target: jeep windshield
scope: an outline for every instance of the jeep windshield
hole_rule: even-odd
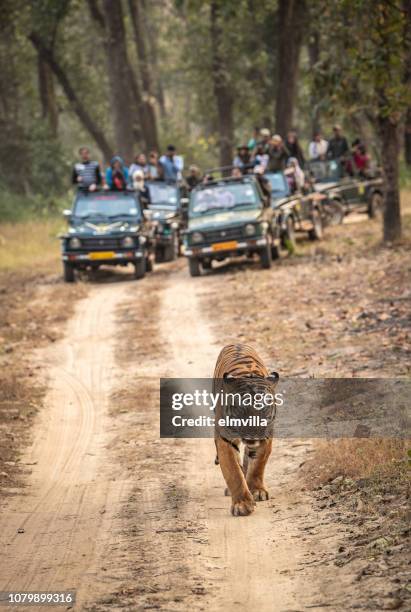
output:
[[[178,205],[178,188],[174,185],[158,182],[160,183],[151,183],[147,184],[149,190],[151,202],[150,207],[155,208],[165,208],[176,209]]]
[[[340,162],[336,160],[332,160],[328,161],[315,161],[309,163],[309,171],[313,176],[316,182],[322,183],[333,182],[338,182],[342,178],[343,174],[343,170]]]
[[[252,209],[260,206],[260,200],[254,185],[247,183],[231,183],[222,185],[212,185],[209,187],[199,189],[192,192],[189,212],[192,217],[223,210],[224,211],[231,211],[242,208],[247,208]]]
[[[284,174],[280,172],[276,173],[269,173],[265,174],[265,178],[269,181],[271,187],[271,191],[272,199],[278,199],[287,197],[290,193],[289,185],[287,180]]]
[[[141,217],[140,208],[134,196],[126,193],[90,193],[86,194],[79,194],[75,203],[73,214],[76,218],[83,219],[88,218],[103,217],[112,219],[118,217]]]

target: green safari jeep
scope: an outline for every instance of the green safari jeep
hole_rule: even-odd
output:
[[[184,254],[188,259],[190,276],[199,276],[202,269],[207,270],[211,269],[213,260],[221,261],[228,258],[240,255],[252,256],[258,253],[263,268],[269,268],[273,259],[279,256],[281,230],[276,211],[272,209],[264,195],[256,178],[250,174],[239,178],[225,178],[213,180],[198,186],[191,192],[188,213],[188,226],[184,236]]]

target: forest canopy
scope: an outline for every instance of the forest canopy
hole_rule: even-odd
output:
[[[89,145],[95,158],[106,164],[113,154],[121,154],[129,163],[138,151],[162,150],[172,142],[188,163],[194,163],[202,167],[231,163],[236,146],[248,141],[255,125],[283,135],[295,127],[302,142],[307,144],[316,129],[328,135],[334,122],[341,123],[349,138],[359,137],[384,169],[388,183],[387,198],[392,233],[385,238],[397,238],[401,232],[399,210],[399,159],[411,166],[411,61],[410,0],[383,2],[368,0],[236,0],[45,0],[31,2],[0,0],[1,16],[0,69],[0,123],[3,137],[0,146],[0,184],[9,192],[50,198],[64,193],[69,188],[70,166],[81,144]]]

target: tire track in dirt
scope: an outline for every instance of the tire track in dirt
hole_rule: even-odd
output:
[[[299,536],[302,519],[310,512],[307,501],[297,497],[288,490],[288,480],[296,470],[306,452],[307,445],[286,441],[275,441],[274,450],[267,469],[267,480],[271,494],[271,501],[258,504],[255,513],[249,517],[234,518],[229,513],[230,499],[223,496],[224,482],[219,468],[214,465],[215,448],[213,440],[185,440],[184,444],[192,450],[187,453],[193,459],[186,464],[188,476],[184,483],[188,489],[187,498],[202,502],[203,528],[208,537],[208,545],[203,547],[201,556],[193,556],[193,572],[201,575],[204,563],[209,567],[205,608],[212,610],[223,610],[229,605],[239,610],[254,608],[267,612],[303,609],[319,591],[318,585],[304,575],[299,565],[307,552]],[[223,343],[213,337],[208,322],[202,317],[198,283],[189,279],[184,269],[171,278],[162,298],[161,328],[164,339],[174,349],[167,371],[168,376],[187,377],[212,377],[215,361]]]
[[[35,426],[33,446],[23,456],[22,462],[33,467],[24,495],[11,499],[0,514],[0,534],[3,553],[0,574],[0,590],[60,590],[75,589],[80,603],[85,592],[90,598],[96,581],[94,561],[107,536],[107,527],[112,521],[120,501],[126,497],[126,483],[120,480],[113,482],[105,465],[105,446],[108,440],[109,424],[106,412],[112,384],[112,346],[115,335],[114,310],[127,291],[128,283],[102,285],[93,287],[88,298],[78,303],[74,317],[69,323],[65,337],[51,348],[37,355],[43,370],[48,371],[50,388]]]

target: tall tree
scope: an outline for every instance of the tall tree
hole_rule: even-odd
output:
[[[277,16],[277,32],[278,32],[276,94],[275,122],[275,129],[280,134],[285,135],[292,126],[296,95],[299,60],[307,14],[305,0],[279,0]]]
[[[158,150],[159,146],[157,124],[155,109],[155,101],[148,57],[148,53],[145,34],[146,30],[143,18],[144,7],[141,4],[140,0],[129,0],[129,9],[131,17],[140,70],[143,93],[142,94],[143,99],[144,119],[147,127],[146,134],[146,144],[148,148]]]
[[[133,127],[139,109],[133,109],[133,101],[130,77],[132,77],[127,52],[126,35],[124,26],[122,5],[121,0],[103,0],[103,8],[107,33],[107,46],[108,74],[110,85],[111,106],[113,113],[115,140],[117,150],[129,161],[133,158],[135,142],[133,131]]]
[[[141,4],[143,23],[146,35],[148,55],[149,59],[150,71],[153,76],[152,80],[154,84],[154,93],[158,103],[161,117],[165,118],[167,114],[165,99],[165,95],[162,80],[159,73],[158,48],[158,43],[157,43],[159,35],[156,25],[150,15],[149,9],[153,7],[147,5],[146,0],[140,0]]]
[[[399,126],[403,120],[407,108],[411,103],[411,93],[405,78],[406,59],[410,45],[409,24],[401,0],[392,0],[388,2],[381,0],[335,0],[331,3],[326,0],[322,0],[323,27],[328,29],[328,56],[323,59],[324,84],[328,87],[328,100],[333,107],[340,106],[348,118],[360,110],[364,115],[373,119],[379,137],[382,162],[386,186],[383,229],[384,241],[397,241],[401,236],[401,223],[399,181]]]
[[[112,155],[113,150],[104,133],[89,113],[78,96],[62,65],[57,59],[53,51],[46,47],[44,43],[36,32],[32,32],[29,37],[34,47],[41,57],[43,61],[48,64],[59,82],[66,96],[74,111],[85,128],[91,135],[102,152],[106,160],[109,160]]]
[[[38,54],[37,63],[40,100],[42,109],[42,118],[48,120],[51,131],[54,136],[57,136],[58,124],[58,110],[56,98],[53,73],[48,63],[43,58],[41,54]]]
[[[223,38],[223,32],[220,13],[221,3],[217,0],[210,2],[210,30],[212,49],[212,70],[213,86],[218,115],[219,135],[220,162],[221,166],[229,166],[232,162],[232,158],[234,139],[234,119],[233,115],[234,99],[222,46]]]
[[[405,69],[405,83],[411,91],[411,0],[405,0],[403,5],[405,16],[405,30],[404,37],[407,47]],[[404,133],[404,156],[407,166],[411,167],[411,102],[407,108],[405,116]]]

